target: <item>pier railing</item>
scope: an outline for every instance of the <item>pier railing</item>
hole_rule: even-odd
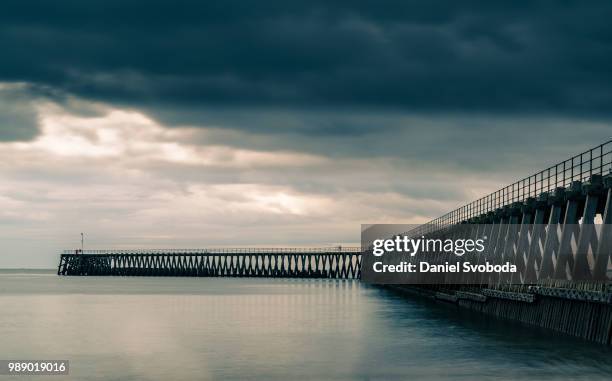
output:
[[[517,181],[494,192],[447,213],[430,221],[424,225],[429,230],[460,223],[514,203],[523,202],[531,197],[535,198],[543,193],[552,192],[559,188],[569,187],[575,181],[583,182],[587,181],[594,175],[606,175],[612,173],[612,139],[604,143]]]
[[[79,249],[65,250],[61,253],[66,255],[73,254],[98,255],[111,254],[193,254],[217,254],[221,255],[228,254],[259,254],[282,253],[324,253],[326,254],[340,252],[360,252],[360,247],[355,247],[336,246],[332,247],[326,247],[304,248],[294,247],[252,248],[248,247],[242,248],[221,248],[177,249],[175,248],[163,249],[89,249],[83,250]]]
[[[610,283],[612,271],[612,139],[600,145],[527,177],[411,230],[407,234],[412,237],[444,235],[451,236],[460,230],[465,230],[465,224],[474,226],[474,234],[485,234],[496,239],[496,243],[492,245],[490,251],[518,265],[519,273],[507,279],[494,279],[493,284],[538,284],[564,281],[599,282]]]

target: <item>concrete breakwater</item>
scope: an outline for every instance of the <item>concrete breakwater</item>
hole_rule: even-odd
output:
[[[386,287],[406,295],[427,298],[442,303],[454,305],[458,308],[467,309],[496,318],[514,321],[555,331],[606,345],[612,345],[612,292],[608,290],[590,290],[550,286],[546,287],[539,286],[528,289],[508,288],[504,290],[487,288],[462,287],[454,289],[426,286],[404,285],[387,285]]]
[[[512,320],[549,329],[604,344],[612,344],[612,140],[518,181],[407,232],[407,236],[428,238],[460,236],[466,238],[489,237],[490,242],[485,251],[478,256],[475,262],[480,263],[489,258],[516,265],[518,271],[511,273],[460,274],[444,273],[434,276],[428,275],[425,283],[422,274],[406,275],[404,284],[388,286],[408,294],[419,295],[499,318]],[[368,265],[369,257],[364,255],[364,266]]]

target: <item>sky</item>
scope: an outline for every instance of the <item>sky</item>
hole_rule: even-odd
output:
[[[3,1],[0,23],[0,267],[55,267],[60,250],[80,247],[80,233],[85,232],[85,248],[175,248],[358,245],[361,223],[422,223],[610,138],[612,123],[612,4],[604,1],[514,1],[244,1],[52,1]]]

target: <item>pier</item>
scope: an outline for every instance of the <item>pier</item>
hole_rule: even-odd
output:
[[[520,180],[418,227],[407,234],[416,237],[452,236],[457,233],[489,236],[492,242],[479,260],[488,256],[517,264],[518,272],[510,276],[497,274],[485,276],[442,274],[435,284],[394,285],[390,287],[401,292],[451,304],[487,315],[549,329],[603,344],[612,345],[612,139],[600,145]]]
[[[66,251],[61,254],[58,269],[58,275],[86,276],[180,276],[203,277],[264,277],[295,278],[360,279],[361,257],[360,248],[348,247],[338,247],[336,248],[271,248],[267,249],[257,248],[184,250],[171,249],[165,250],[108,250]]]

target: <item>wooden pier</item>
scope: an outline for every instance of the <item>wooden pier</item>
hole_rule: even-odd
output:
[[[312,248],[232,249],[170,250],[112,250],[66,251],[61,255],[57,275],[87,276],[178,276],[201,277],[266,277],[291,278],[360,279],[361,253],[359,248],[340,248]]]

